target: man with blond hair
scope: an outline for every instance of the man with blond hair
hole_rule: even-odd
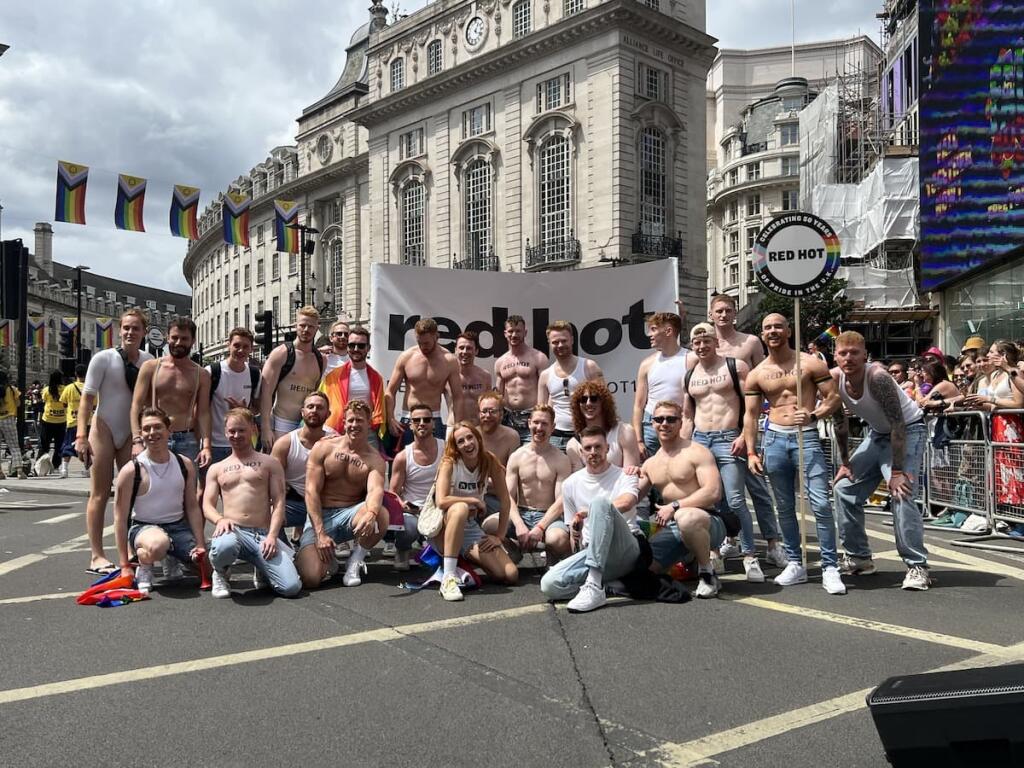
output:
[[[324,375],[349,361],[348,346],[348,338],[350,330],[350,326],[348,322],[340,319],[331,325],[329,332],[329,344],[320,349],[322,353],[326,348],[326,361],[324,369]]]
[[[439,333],[436,321],[431,318],[422,318],[415,323],[416,345],[402,352],[396,362],[387,386],[387,396],[391,403],[396,403],[399,390],[403,383],[406,385],[401,410],[402,415],[398,419],[391,417],[390,428],[393,435],[402,437],[402,446],[412,443],[413,436],[409,426],[409,410],[411,406],[420,403],[430,406],[434,415],[434,436],[443,439],[447,428],[441,416],[441,403],[446,393],[452,399],[455,423],[465,418],[458,374],[459,366],[456,357],[438,344]]]
[[[306,396],[317,389],[324,371],[324,358],[313,343],[319,327],[319,313],[314,306],[306,306],[297,310],[295,322],[295,341],[279,345],[271,352],[263,366],[260,399],[260,411],[263,449],[269,453],[278,437],[299,427],[301,423],[301,409]]]
[[[657,312],[646,317],[647,334],[653,353],[643,360],[637,374],[632,422],[641,458],[646,458],[658,450],[659,442],[651,421],[654,405],[662,400],[682,403],[682,382],[686,373],[688,350],[680,345],[681,319],[679,315],[667,312]]]
[[[603,379],[603,374],[596,361],[576,356],[573,351],[575,333],[572,324],[563,320],[555,320],[546,329],[547,339],[554,358],[552,365],[541,373],[538,382],[539,401],[551,405],[555,412],[555,422],[550,443],[564,453],[569,441],[574,435],[571,402],[572,393],[583,381]]]
[[[538,383],[541,372],[549,365],[547,356],[527,343],[527,329],[525,319],[519,315],[510,315],[504,323],[504,335],[508,345],[508,351],[495,361],[494,368],[497,391],[502,395],[505,411],[502,423],[518,432],[521,444],[526,444],[530,439],[529,420],[532,408],[538,401]]]

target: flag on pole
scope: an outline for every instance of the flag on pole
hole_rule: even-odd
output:
[[[12,346],[12,340],[13,336],[12,332],[11,321],[5,320],[0,322],[0,347],[8,347]]]
[[[251,199],[248,195],[230,192],[225,195],[222,205],[223,217],[223,233],[224,241],[230,245],[240,245],[244,247],[249,247],[249,210]]]
[[[86,225],[85,207],[88,167],[83,165],[64,161],[58,161],[56,189],[55,221]]]
[[[146,186],[146,179],[125,174],[119,174],[114,216],[116,229],[141,232],[145,232],[143,211]]]
[[[78,324],[77,317],[72,316],[72,317],[65,316],[61,318],[61,328],[62,332],[65,331],[73,332],[77,328]]]
[[[199,188],[180,185],[175,185],[173,191],[170,212],[170,230],[172,235],[196,241],[199,237],[197,219],[198,203],[200,195]]]
[[[29,316],[28,322],[27,347],[34,347],[45,348],[46,344],[45,337],[45,318],[40,316]]]
[[[294,201],[274,199],[275,213],[275,227],[277,242],[276,250],[280,252],[299,253],[299,231],[294,228],[289,228],[289,224],[298,224],[298,204]]]
[[[96,342],[95,346],[97,350],[107,349],[113,347],[113,325],[112,318],[108,317],[98,317],[95,322],[96,326]]]
[[[818,340],[826,339],[833,340],[837,338],[841,331],[837,324],[833,324],[817,337]]]

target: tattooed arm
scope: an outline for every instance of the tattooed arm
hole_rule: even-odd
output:
[[[904,470],[904,464],[906,448],[906,427],[900,402],[898,385],[892,377],[881,373],[879,369],[870,369],[866,375],[866,386],[879,404],[891,426],[890,439],[892,458],[891,462],[892,474],[888,484],[891,494],[898,499],[910,492],[911,486]]]

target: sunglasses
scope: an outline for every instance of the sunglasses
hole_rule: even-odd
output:
[[[368,343],[349,343],[348,346],[349,349],[358,350],[362,350],[368,348]]]
[[[563,392],[566,397],[570,397],[570,387],[569,380],[570,379],[566,378],[562,380],[563,382]]]
[[[329,335],[332,337],[345,337],[349,334],[347,334],[343,332],[333,332]]]
[[[656,424],[673,424],[677,423],[682,419],[678,416],[652,416],[652,422]]]
[[[581,403],[585,404],[594,403],[601,403],[601,397],[597,395],[583,395],[579,398]]]
[[[411,424],[429,424],[433,422],[433,417],[413,417],[409,419]]]
[[[499,413],[499,410],[494,408],[482,408],[479,412],[485,415],[493,415]]]
[[[892,368],[894,369],[889,369],[888,372],[893,375],[901,374],[903,373],[903,369],[899,368]]]

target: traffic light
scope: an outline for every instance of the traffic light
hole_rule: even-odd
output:
[[[22,283],[28,275],[22,274],[22,261],[27,259],[27,251],[20,239],[0,242],[0,261],[2,265],[0,269],[0,305],[2,305],[2,318],[12,320],[19,320],[21,311],[22,291]],[[26,255],[22,255],[23,250]]]
[[[75,344],[74,331],[69,329],[62,329],[60,333],[60,357],[75,360]]]
[[[269,356],[273,348],[274,344],[273,334],[274,332],[274,319],[272,310],[267,310],[255,315],[255,342],[261,349],[264,357]]]

